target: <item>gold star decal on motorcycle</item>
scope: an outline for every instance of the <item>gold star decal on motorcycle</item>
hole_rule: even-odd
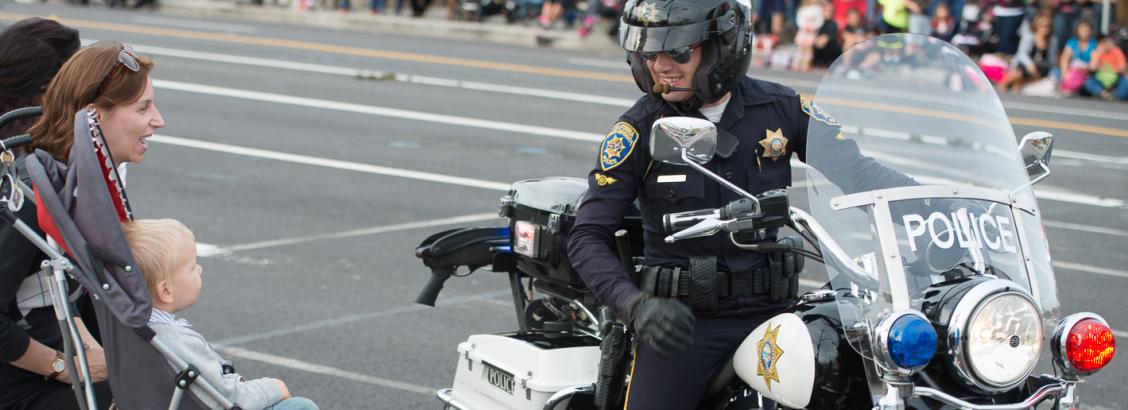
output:
[[[786,147],[788,140],[782,133],[781,129],[775,130],[766,130],[766,138],[758,142],[764,148],[763,157],[771,158],[774,161],[786,154]]]
[[[596,181],[599,186],[607,186],[615,183],[618,181],[615,178],[598,173],[596,173],[595,176]]]
[[[778,335],[781,324],[772,329],[770,322],[764,335],[761,340],[757,342],[757,352],[759,352],[759,359],[757,363],[757,375],[762,376],[770,392],[772,381],[780,382],[777,367],[778,362],[784,352],[779,346],[777,340]]]

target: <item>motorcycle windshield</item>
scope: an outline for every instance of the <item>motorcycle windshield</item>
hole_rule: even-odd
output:
[[[979,274],[1014,281],[1029,292],[1041,309],[1044,329],[1053,329],[1058,316],[1058,303],[1047,243],[1038,210],[1012,127],[993,87],[973,61],[951,44],[929,37],[900,34],[879,36],[849,49],[829,68],[810,104],[804,100],[804,109],[811,114],[806,143],[808,189],[811,213],[830,239],[820,244],[830,283],[836,293],[845,332],[857,350],[868,358],[870,332],[888,313],[909,309],[920,311],[925,291],[934,285]]]

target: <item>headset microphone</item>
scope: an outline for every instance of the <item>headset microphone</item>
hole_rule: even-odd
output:
[[[668,93],[676,91],[694,91],[695,89],[691,87],[674,87],[666,84],[656,83],[652,88],[651,93],[655,95],[659,95]]]

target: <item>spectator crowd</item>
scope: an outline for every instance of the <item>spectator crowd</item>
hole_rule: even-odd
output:
[[[802,71],[827,67],[845,50],[865,39],[885,33],[908,33],[928,35],[948,41],[962,49],[973,58],[999,91],[1045,96],[1080,95],[1120,101],[1128,100],[1128,65],[1125,60],[1128,43],[1128,28],[1118,29],[1113,25],[1108,35],[1098,35],[1103,5],[1085,0],[753,0],[754,25],[757,35],[757,66]]]

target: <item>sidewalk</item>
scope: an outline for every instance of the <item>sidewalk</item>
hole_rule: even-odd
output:
[[[447,7],[440,1],[430,7],[421,19],[403,15],[369,15],[365,2],[358,2],[351,13],[344,14],[331,10],[296,11],[282,6],[239,4],[232,0],[162,0],[157,12],[166,15],[194,18],[227,18],[253,22],[295,25],[328,29],[380,33],[385,33],[486,42],[534,47],[549,47],[554,49],[612,51],[619,50],[618,45],[607,35],[605,23],[597,24],[588,38],[581,38],[576,29],[541,29],[533,20],[507,25],[503,16],[491,16],[480,22],[451,21],[446,19]]]

